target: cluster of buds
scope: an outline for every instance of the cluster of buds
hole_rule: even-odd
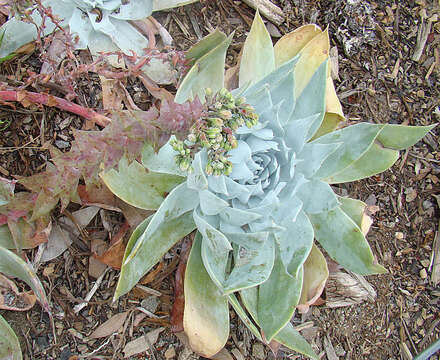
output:
[[[250,128],[254,126],[258,123],[258,116],[251,105],[245,103],[245,99],[242,97],[235,98],[229,91],[223,88],[213,96],[211,89],[206,89],[206,100],[207,110],[203,117],[197,120],[191,128],[186,141],[174,140],[171,145],[177,153],[176,160],[180,168],[184,171],[191,171],[191,164],[195,153],[202,148],[206,148],[208,155],[208,162],[205,170],[208,175],[229,175],[232,170],[232,164],[228,159],[227,152],[237,147],[238,143],[234,135],[238,128],[244,125]]]

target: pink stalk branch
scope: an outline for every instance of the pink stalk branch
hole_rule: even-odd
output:
[[[111,121],[111,119],[92,110],[58,97],[50,95],[26,91],[19,91],[8,90],[4,91],[0,91],[0,101],[14,101],[21,102],[23,106],[27,106],[30,104],[39,104],[57,108],[78,115],[103,127],[107,126]]]

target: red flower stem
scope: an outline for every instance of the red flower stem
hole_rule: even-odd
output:
[[[8,90],[6,91],[0,91],[0,100],[5,101],[15,101],[23,103],[25,107],[27,103],[31,103],[44,105],[57,108],[78,115],[103,127],[107,126],[111,121],[111,119],[92,110],[58,97],[46,94],[24,91],[16,91]]]

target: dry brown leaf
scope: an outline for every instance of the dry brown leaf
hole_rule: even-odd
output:
[[[0,274],[0,309],[14,311],[27,311],[33,307],[36,301],[36,296],[32,291],[20,293],[17,287],[13,281]]]
[[[124,358],[128,358],[134,355],[147,351],[150,347],[154,345],[158,339],[159,334],[166,328],[162,327],[157,329],[156,329],[149,332],[145,335],[138,338],[126,344],[123,350],[124,354]]]
[[[211,357],[211,359],[216,360],[234,360],[234,359],[227,349],[223,348],[223,349],[218,352],[218,353]]]
[[[102,324],[97,328],[93,332],[89,337],[91,339],[106,337],[121,330],[128,315],[130,311],[125,311],[127,312],[120,313],[113,316]]]

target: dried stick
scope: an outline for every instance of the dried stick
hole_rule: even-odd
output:
[[[262,15],[275,24],[280,25],[284,20],[284,15],[282,10],[277,6],[268,0],[243,0],[245,3],[256,10],[258,9]]]
[[[0,101],[15,101],[20,102],[25,106],[31,104],[39,104],[58,108],[75,114],[104,127],[110,123],[111,123],[111,119],[92,110],[58,97],[46,94],[24,91],[4,90],[6,91],[0,91]]]

